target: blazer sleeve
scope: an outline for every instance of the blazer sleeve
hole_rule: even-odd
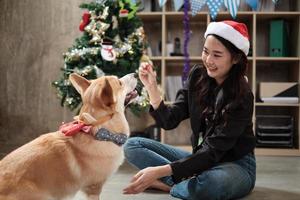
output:
[[[195,72],[200,70],[199,69],[199,65],[195,65],[191,70],[189,74],[189,76],[187,82],[184,87],[177,92],[176,97],[174,103],[167,105],[162,101],[157,109],[154,110],[152,106],[150,106],[150,112],[151,116],[156,120],[157,125],[166,130],[169,130],[177,127],[180,122],[188,118],[189,118],[189,108],[188,104],[189,100],[188,99],[189,87],[191,80],[195,76]]]
[[[226,114],[227,114],[227,122],[216,126],[212,134],[205,138],[201,149],[200,149],[194,154],[190,155],[190,156],[171,163],[171,166],[173,174],[172,177],[175,183],[179,182],[197,175],[219,163],[227,151],[233,148],[242,133],[244,133],[246,128],[252,125],[253,101],[253,94],[250,92],[240,105],[234,109],[228,110]]]
[[[169,130],[177,127],[179,123],[183,120],[188,118],[189,116],[188,108],[187,91],[186,89],[182,89],[178,91],[175,102],[173,104],[167,105],[162,101],[159,106],[155,111],[151,105],[150,109],[150,113],[155,120],[157,124],[157,125],[166,130]]]

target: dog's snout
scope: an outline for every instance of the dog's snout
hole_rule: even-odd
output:
[[[137,78],[138,77],[137,73],[132,73],[128,74],[129,78]]]
[[[136,78],[138,78],[138,73],[133,73],[133,77]]]

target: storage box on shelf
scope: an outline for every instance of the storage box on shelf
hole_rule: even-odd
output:
[[[249,62],[247,76],[256,99],[253,120],[255,131],[256,123],[256,116],[275,115],[283,115],[292,117],[294,124],[292,138],[293,136],[293,142],[291,146],[281,147],[260,147],[256,148],[256,154],[265,155],[293,155],[300,156],[299,138],[299,103],[290,104],[284,103],[264,103],[259,100],[258,91],[260,82],[300,82],[300,35],[300,2],[296,0],[287,0],[284,4],[279,0],[279,4],[273,5],[272,0],[262,2],[259,6],[259,11],[254,12],[246,5],[241,5],[241,10],[239,10],[236,20],[245,23],[249,29],[251,48],[248,57]],[[166,103],[170,103],[170,100],[174,99],[175,94],[171,94],[181,85],[180,80],[182,73],[184,62],[184,56],[170,56],[168,47],[168,43],[173,43],[173,52],[175,38],[179,38],[180,42],[181,53],[183,53],[184,31],[183,20],[184,14],[182,10],[175,12],[171,1],[167,1],[166,5],[158,12],[142,12],[138,14],[143,20],[146,34],[150,43],[152,54],[152,58],[159,67],[163,93]],[[201,55],[204,42],[203,36],[207,25],[211,20],[206,8],[205,8],[193,18],[189,12],[191,21],[191,37],[189,45],[189,51],[191,62],[191,66],[194,64],[201,64]],[[283,20],[287,27],[287,39],[288,55],[283,57],[270,57],[270,32],[271,20]],[[176,145],[191,151],[189,139],[191,131],[190,130],[189,120],[185,120],[176,129],[168,131],[161,130],[161,141],[165,143]],[[216,19],[218,21],[232,19],[229,13],[222,8]],[[159,41],[161,41],[161,49],[159,49]],[[169,87],[174,86],[174,88]]]
[[[257,146],[262,147],[270,147],[274,148],[287,147],[293,147],[294,145],[294,117],[289,115],[257,115],[256,118],[256,124],[255,131],[257,139]]]

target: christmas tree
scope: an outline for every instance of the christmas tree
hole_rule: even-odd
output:
[[[80,107],[82,102],[80,94],[73,87],[69,81],[68,78],[71,73],[77,73],[88,79],[93,79],[105,75],[114,75],[121,77],[130,73],[136,72],[139,66],[141,58],[146,52],[147,44],[145,38],[142,21],[136,15],[138,5],[131,3],[131,0],[96,0],[96,2],[86,3],[81,4],[80,8],[88,10],[83,15],[79,28],[84,34],[75,40],[75,44],[64,54],[64,66],[62,69],[62,76],[51,84],[57,89],[57,93],[61,101],[61,106],[66,106],[72,110]],[[146,110],[149,104],[147,95],[143,88],[141,83],[139,83],[137,89],[140,96],[130,105],[131,110],[137,114],[141,111]]]

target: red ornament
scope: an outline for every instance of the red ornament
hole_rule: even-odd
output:
[[[89,14],[91,13],[87,13],[87,12],[83,14],[82,19],[82,20],[79,27],[80,31],[84,31],[84,28],[89,24],[91,15]]]
[[[121,9],[119,12],[119,17],[123,18],[121,17],[127,17],[129,12],[127,9]]]

